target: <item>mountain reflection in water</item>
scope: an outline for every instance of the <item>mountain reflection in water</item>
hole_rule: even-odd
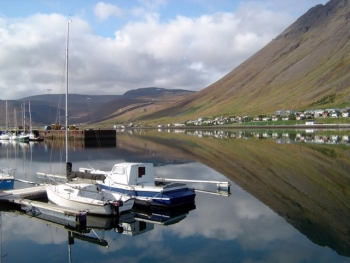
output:
[[[74,167],[90,165],[105,170],[111,169],[114,163],[123,161],[142,162],[151,162],[155,164],[156,176],[202,180],[229,180],[233,183],[231,189],[232,195],[228,197],[207,195],[199,192],[196,197],[196,209],[192,210],[176,224],[157,227],[140,235],[129,235],[131,239],[125,239],[126,234],[111,238],[108,243],[114,245],[108,250],[118,253],[120,262],[160,262],[166,259],[170,262],[241,262],[245,261],[260,262],[284,262],[287,257],[293,262],[350,262],[350,224],[348,219],[350,214],[349,194],[350,148],[348,138],[350,130],[322,131],[272,131],[268,130],[244,131],[217,131],[133,130],[117,134],[116,147],[100,148],[92,148],[79,144],[70,145],[71,156]],[[36,171],[49,172],[42,169],[46,166],[47,170],[59,168],[64,171],[60,156],[59,143],[43,142],[26,147],[26,167],[22,159],[15,175],[30,181],[36,181]],[[9,146],[1,145],[1,165],[14,163],[3,161]],[[6,231],[17,229],[14,221],[6,221]],[[198,185],[191,184],[192,187],[215,191],[214,189],[202,184]],[[91,260],[98,260],[96,251],[91,249]],[[26,240],[25,233],[32,236],[27,228],[20,236]],[[44,237],[35,238],[46,244],[49,240],[43,241]],[[25,155],[21,153],[16,155],[18,159]],[[147,216],[145,213],[140,220],[146,220]],[[61,243],[67,240],[67,232]],[[4,238],[9,243],[10,237]]]
[[[350,215],[350,158],[349,130],[323,131],[312,130],[290,131],[259,130],[255,131],[201,131],[168,132],[168,134],[142,131],[134,132],[133,140],[128,140],[128,147],[123,141],[123,147],[133,149],[139,144],[147,144],[159,156],[167,156],[169,152],[185,156],[214,169],[257,198],[277,213],[312,241],[321,246],[328,246],[341,255],[350,257],[350,223],[347,219]],[[216,140],[203,140],[203,137],[216,138]],[[254,140],[257,138],[270,138],[270,140]],[[279,145],[281,141],[288,142],[288,145]],[[236,138],[244,138],[249,140],[240,140]],[[124,135],[120,134],[119,138]]]

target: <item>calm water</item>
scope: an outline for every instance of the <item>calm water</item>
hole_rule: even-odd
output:
[[[217,195],[216,185],[206,184],[189,184],[194,188],[214,193],[197,192],[195,208],[163,214],[161,218],[141,210],[126,215],[117,222],[98,221],[93,229],[88,229],[84,235],[75,233],[73,238],[67,238],[74,232],[60,225],[9,210],[1,212],[1,262],[293,262],[350,262],[350,177],[350,156],[349,131],[182,131],[153,130],[153,131],[118,132],[116,144],[97,141],[94,145],[77,142],[70,142],[69,157],[75,169],[91,166],[106,170],[111,169],[114,163],[125,161],[152,162],[156,167],[156,175],[165,177],[204,180],[221,180],[231,182],[231,195]],[[0,155],[0,167],[16,167],[16,177],[28,181],[37,181],[37,172],[54,172],[64,174],[65,152],[60,142],[45,141],[31,144],[1,142]],[[15,182],[15,188],[28,187],[25,183]],[[123,227],[123,233],[119,233],[113,226]]]

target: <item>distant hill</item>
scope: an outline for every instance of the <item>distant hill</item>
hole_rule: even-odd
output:
[[[171,92],[174,93],[179,93],[184,92],[189,93],[187,92],[194,93],[189,91],[180,89],[169,89],[153,87],[149,87],[151,88],[143,88],[127,91],[127,92],[123,94],[123,98],[131,98],[142,97],[146,97],[154,95],[158,95],[158,94]]]
[[[154,87],[137,89],[129,91],[122,95],[100,96],[92,96],[73,94],[69,95],[70,106],[69,110],[73,122],[90,124],[101,127],[111,127],[112,124],[133,122],[145,125],[149,124],[183,122],[187,120],[201,117],[227,115],[225,116],[271,114],[278,110],[300,110],[320,108],[350,108],[350,4],[347,0],[332,0],[324,5],[317,5],[308,11],[263,48],[219,80],[198,92],[192,92],[184,90],[173,90]],[[31,100],[34,121],[41,125],[48,122],[48,116],[59,116],[58,112],[61,106],[57,106],[60,99],[58,95],[50,95],[52,104],[48,108],[48,95],[41,95],[22,99],[21,101]],[[0,124],[4,122],[4,101],[0,101]],[[19,105],[19,101],[13,103]]]
[[[87,99],[92,99],[93,97],[93,101],[105,103],[107,101],[109,101],[120,98],[124,95],[93,95],[73,94],[69,94],[68,96],[69,102],[74,102],[85,103]],[[31,96],[20,99],[18,100],[23,102],[28,101],[37,101],[37,102],[41,101],[47,103],[50,101],[52,104],[56,104],[60,102],[65,102],[65,94],[46,94],[44,95],[39,95]]]
[[[119,112],[128,112],[143,106],[144,105],[158,105],[156,103],[167,104],[191,94],[195,92],[185,90],[151,87],[149,88],[142,88],[128,91],[122,95],[94,95],[72,94],[68,94],[69,112],[69,123],[73,124],[82,123],[90,123],[95,124],[100,121],[112,118],[117,115],[124,115]],[[33,126],[41,126],[58,122],[63,123],[65,114],[65,94],[46,94],[27,97],[17,100],[7,100],[10,126],[14,126],[15,121],[14,110],[16,110],[17,122],[20,125],[23,119],[22,107],[25,107],[26,122],[29,123],[29,102],[32,122]],[[6,100],[0,100],[0,127],[5,127]]]
[[[207,116],[229,115],[268,114],[281,109],[300,109],[338,107],[350,106],[350,3],[346,0],[331,0],[325,5],[318,5],[312,8],[263,48],[221,79],[202,90],[184,98],[161,110],[140,117],[140,121],[146,122],[155,119],[182,120]]]
[[[91,120],[82,118],[82,122],[88,122],[95,125],[107,123],[109,128],[111,125],[115,123],[115,120],[119,120],[116,122],[133,122],[141,115],[150,111],[152,112],[158,109],[165,107],[174,102],[189,96],[195,92],[186,90],[176,89],[169,89],[153,87],[149,88],[142,88],[128,91],[119,98],[108,102],[95,109],[93,114],[94,118]]]

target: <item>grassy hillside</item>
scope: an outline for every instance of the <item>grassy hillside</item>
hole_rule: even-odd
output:
[[[113,97],[101,97],[97,100],[91,99],[87,105],[86,97],[79,97],[70,107],[71,115],[75,116],[73,122],[87,123],[92,126],[107,127],[119,123],[135,123],[145,125],[163,124],[180,122],[201,117],[227,115],[225,116],[270,114],[278,110],[299,110],[323,108],[345,108],[350,106],[350,3],[346,0],[331,0],[325,5],[318,5],[308,11],[267,45],[221,79],[200,91],[195,93],[181,90],[169,90],[158,88],[150,88],[131,91],[117,98]],[[47,123],[47,113],[56,114],[59,107],[49,109],[44,99],[48,95],[43,95],[35,108],[39,109],[33,113],[35,123]],[[4,122],[4,101],[0,101],[0,124]]]
[[[183,120],[206,116],[272,113],[280,109],[300,109],[338,107],[350,106],[350,43],[349,39],[350,25],[350,4],[344,0],[333,0],[324,5],[319,5],[311,9],[266,46],[228,74],[208,87],[160,110],[147,115],[143,114],[138,118],[143,121],[149,121],[153,119],[173,121]]]

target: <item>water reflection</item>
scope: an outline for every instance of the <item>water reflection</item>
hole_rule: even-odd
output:
[[[136,207],[129,213],[123,214],[119,217],[103,217],[87,215],[85,223],[79,223],[66,217],[55,216],[51,213],[41,212],[33,207],[23,206],[17,204],[2,202],[0,209],[0,218],[4,224],[7,231],[9,231],[9,221],[16,221],[23,225],[11,225],[16,226],[17,230],[26,232],[26,236],[33,242],[44,243],[51,243],[45,235],[38,236],[37,227],[33,227],[25,230],[29,225],[33,226],[31,221],[35,221],[47,228],[50,228],[51,237],[54,235],[52,239],[59,243],[63,243],[66,241],[61,237],[65,234],[68,239],[68,250],[63,254],[68,254],[69,262],[72,262],[72,246],[79,240],[90,244],[108,248],[105,252],[111,252],[119,249],[120,244],[116,245],[114,241],[121,235],[133,237],[144,234],[153,230],[155,225],[165,226],[174,225],[185,219],[189,212],[196,209],[194,204],[182,206],[175,209],[153,209],[140,207]],[[8,241],[8,235],[5,235],[4,241]],[[15,262],[13,255],[11,255],[11,262]],[[16,239],[12,235],[11,240]],[[45,231],[40,231],[43,235]],[[12,219],[17,218],[17,220]]]
[[[160,129],[156,130],[161,133],[161,132],[181,134],[203,138],[237,139],[250,139],[254,138],[261,139],[268,139],[275,140],[276,143],[294,143],[299,142],[323,144],[345,144],[349,146],[350,140],[350,132],[347,130],[314,130],[310,129],[294,130],[279,130],[270,129],[264,130],[265,129],[251,130],[248,129],[244,130],[208,130],[202,129],[198,130],[192,129],[188,130],[184,129]],[[142,130],[132,130],[128,132],[132,134],[137,133],[142,133]]]
[[[249,140],[232,140],[221,137],[216,140],[205,140],[200,136],[186,136],[189,134],[169,133],[165,136],[161,136],[155,132],[143,131],[134,134],[133,141],[129,140],[130,148],[135,144],[147,142],[148,147],[152,149],[154,155],[161,156],[166,156],[168,152],[190,156],[195,160],[219,172],[260,200],[311,240],[318,245],[331,247],[341,255],[350,256],[350,238],[348,234],[350,227],[349,221],[344,219],[350,217],[350,179],[349,175],[350,167],[350,149],[342,147],[343,144],[295,144],[281,145],[274,143],[274,140]],[[346,134],[340,135],[328,134],[326,138],[338,138],[347,138]],[[286,136],[286,131],[280,131],[281,136]],[[232,130],[233,135],[238,133]],[[244,131],[238,134],[246,134]],[[295,138],[299,138],[296,133]],[[124,136],[119,134],[119,138]],[[123,146],[126,148],[124,140]]]
[[[337,143],[298,143],[295,131],[279,131],[280,139],[287,138],[293,143],[277,143],[275,136],[253,136],[255,131],[241,131],[242,136],[196,136],[192,133],[173,133],[142,130],[131,133],[118,133],[116,147],[103,149],[90,149],[72,148],[71,156],[75,167],[90,165],[105,170],[111,169],[114,163],[125,161],[140,161],[151,162],[156,165],[156,176],[204,180],[228,180],[233,183],[231,187],[231,196],[227,197],[210,195],[198,192],[196,198],[196,209],[187,214],[185,219],[168,227],[154,225],[152,231],[146,231],[140,235],[121,235],[114,231],[105,231],[116,235],[106,238],[110,246],[108,250],[102,247],[97,251],[89,247],[79,248],[86,253],[91,261],[106,261],[118,256],[119,262],[162,262],[166,259],[170,262],[313,262],[350,262],[350,240],[349,236],[350,224],[347,219],[350,214],[349,200],[350,190],[350,147],[340,139],[350,131],[316,131],[312,134],[301,130],[300,135],[319,135],[333,141],[332,136],[337,135]],[[67,231],[50,239],[50,233],[43,234],[42,225],[34,225],[33,220],[27,218],[23,224],[16,220],[6,220],[6,232],[22,233],[17,237],[8,235],[4,238],[9,243],[29,240],[37,244],[67,244]],[[33,152],[32,171],[41,171],[50,161],[48,152],[40,151],[40,144]],[[204,184],[192,186],[203,190],[215,190]],[[80,245],[77,241],[74,245],[75,251]],[[59,248],[63,251],[68,250],[65,246]],[[35,180],[35,173],[29,176]],[[125,229],[124,233],[133,233]],[[238,131],[230,131],[236,135]],[[119,253],[108,256],[112,252]],[[59,157],[54,161],[59,163]]]

